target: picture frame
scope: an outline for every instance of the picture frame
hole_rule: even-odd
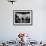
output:
[[[13,25],[32,25],[32,18],[33,20],[32,14],[32,10],[13,10]]]

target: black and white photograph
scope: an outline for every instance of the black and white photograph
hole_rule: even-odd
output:
[[[32,10],[14,10],[13,13],[13,24],[23,24],[21,25],[28,24],[26,25],[31,24],[32,24]]]

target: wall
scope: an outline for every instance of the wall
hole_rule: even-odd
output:
[[[44,40],[42,41],[46,40],[46,1],[44,0],[17,0],[13,5],[9,2],[6,0],[0,0],[0,40],[12,40],[10,39],[14,40],[15,40],[15,39],[17,36],[18,32],[23,32],[30,33],[31,34],[31,38],[34,40],[41,41],[39,40]],[[13,10],[21,10],[22,9],[28,9],[28,10],[32,9],[33,11],[33,25],[31,26],[14,26],[13,23]]]

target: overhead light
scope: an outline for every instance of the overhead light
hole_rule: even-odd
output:
[[[8,0],[8,2],[11,2],[12,4],[17,1],[14,0]]]

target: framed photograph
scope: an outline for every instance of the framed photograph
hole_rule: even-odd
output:
[[[13,10],[13,24],[16,25],[32,25],[32,10]]]

